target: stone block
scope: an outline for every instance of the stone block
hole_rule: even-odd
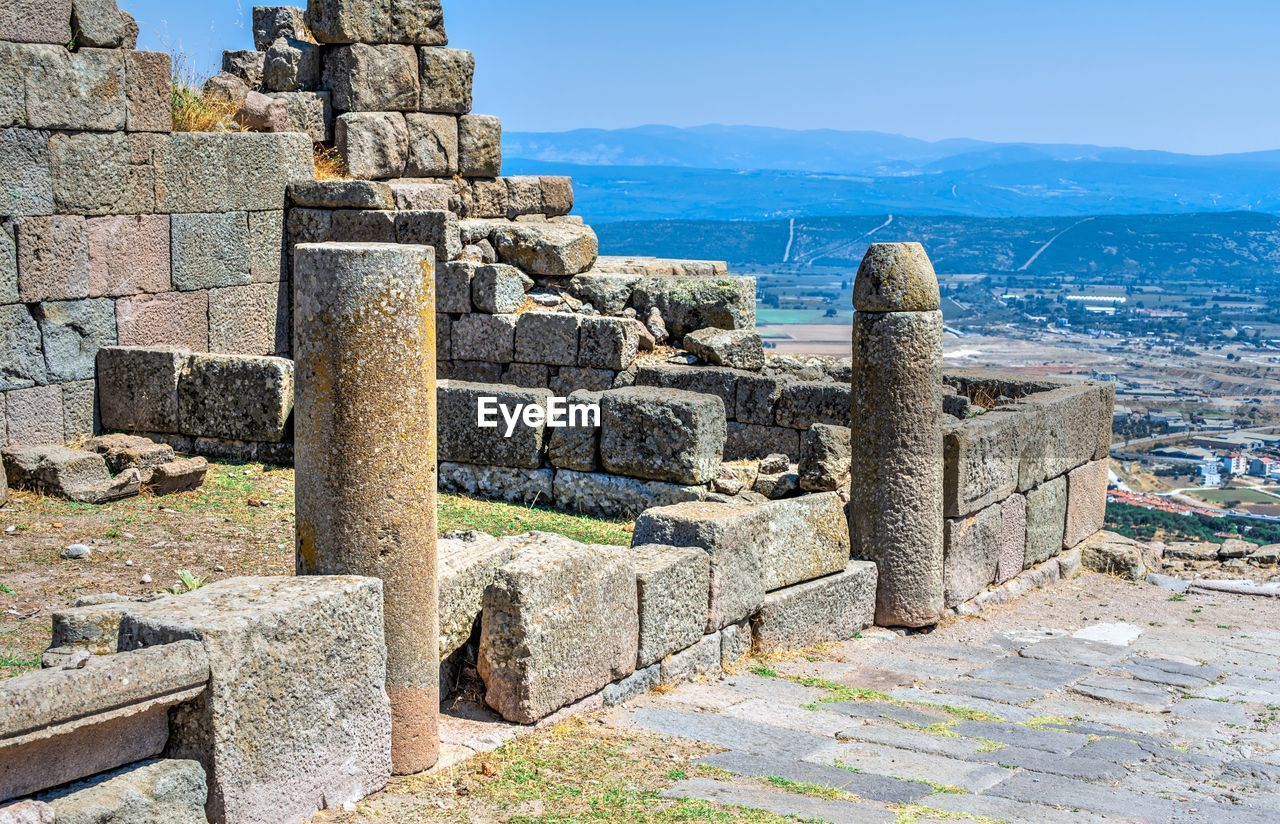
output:
[[[285,112],[285,131],[304,133],[314,143],[330,143],[333,139],[334,114],[330,95],[328,91],[316,92],[277,92],[268,94],[272,99],[283,101]]]
[[[593,230],[584,225],[545,222],[541,223],[500,223],[493,231],[494,244],[500,260],[505,263],[518,266],[528,274],[552,277],[564,277],[578,274],[592,268],[598,253],[598,240]]]
[[[0,188],[0,214],[18,216],[52,214],[54,207],[52,165],[47,132],[0,128],[0,168],[5,169],[6,185]]]
[[[502,314],[513,313],[526,303],[526,290],[533,287],[533,281],[516,267],[500,264],[481,266],[477,268],[471,282],[472,294],[472,303],[476,310],[492,314]],[[517,340],[519,337],[519,321],[517,327]]]
[[[287,259],[284,228],[284,211],[274,210],[248,213],[250,276],[253,283],[272,283],[287,279]]]
[[[601,393],[579,390],[568,395],[567,400],[570,411],[565,413],[570,425],[551,429],[547,451],[551,464],[560,469],[569,469],[584,472],[596,472],[600,466],[599,450],[600,422],[598,415],[580,408],[599,405]],[[578,406],[582,411],[573,411]]]
[[[727,419],[735,418],[738,380],[746,377],[746,373],[720,367],[697,367],[666,364],[645,364],[636,371],[636,385],[661,387],[717,396],[723,401]]]
[[[508,365],[497,363],[491,363],[483,361],[455,360],[443,366],[441,376],[447,379],[491,384],[502,383],[502,376]]]
[[[208,469],[208,460],[199,456],[165,462],[155,467],[149,481],[144,484],[151,494],[161,496],[195,490],[203,485]]]
[[[635,518],[650,508],[703,500],[706,494],[705,487],[678,484],[660,481],[649,481],[610,474],[584,472],[560,468],[555,474],[555,507],[563,511],[611,520]]]
[[[371,578],[310,576],[282,578],[236,578],[212,583],[182,597],[130,604],[120,627],[120,646],[124,650],[194,639],[203,645],[211,674],[208,689],[195,701],[172,712],[168,753],[196,758],[206,768],[210,789],[206,812],[211,821],[303,822],[320,809],[354,802],[385,786],[390,774],[390,710],[386,690],[381,581]],[[342,723],[315,723],[318,714]],[[245,655],[252,649],[271,650],[271,654]]]
[[[795,429],[785,427],[729,422],[727,426],[725,448],[723,456],[724,461],[759,460],[773,454],[799,455],[801,433]]]
[[[341,112],[387,112],[391,111],[412,112],[418,109],[419,95],[418,54],[411,45],[373,45],[358,42],[327,50],[324,65],[324,86],[331,93],[333,105]]]
[[[194,351],[209,351],[208,322],[208,293],[204,291],[189,292],[168,292],[151,295],[139,295],[124,297],[116,301],[117,340],[122,346],[179,346]]]
[[[180,431],[189,435],[247,441],[279,442],[286,436],[286,426],[293,408],[294,363],[283,358],[196,354],[191,357],[179,380],[178,395]]]
[[[553,499],[553,469],[528,469],[500,466],[486,466],[442,461],[439,465],[439,489],[443,492],[450,492],[478,498],[525,506],[546,505]]]
[[[119,50],[87,48],[70,53],[64,46],[23,46],[28,61],[24,67],[26,95],[26,124],[28,128],[100,131],[120,131],[126,128],[126,85],[123,52]]]
[[[510,363],[513,359],[515,329],[518,318],[514,315],[491,315],[475,313],[459,317],[452,325],[452,354],[455,359],[483,361],[494,363]]]
[[[230,136],[222,133],[193,132],[173,134],[163,142],[155,157],[155,187],[156,211],[164,213],[202,213],[224,212],[232,209],[231,187],[228,177],[230,150]]]
[[[849,385],[839,383],[798,381],[788,383],[784,386],[775,408],[775,419],[779,425],[805,431],[817,422],[835,426],[848,426],[850,422],[851,390]]]
[[[507,188],[507,210],[506,217],[513,220],[519,217],[531,215],[544,215],[541,182],[537,176],[510,176],[502,179]]]
[[[285,354],[290,351],[290,306],[289,283],[257,283],[241,286],[209,290],[209,351],[222,354],[251,355],[272,355]]]
[[[388,181],[394,200],[394,208],[403,210],[426,211],[449,211],[453,189],[451,185],[410,179]]]
[[[257,50],[264,51],[274,42],[281,37],[298,40],[313,40],[304,18],[304,9],[287,6],[275,6],[271,7],[253,7],[252,14],[253,41]]]
[[[332,235],[332,219],[334,212],[324,209],[293,208],[288,210],[286,218],[286,233],[287,245],[291,247],[299,243],[318,243],[328,241]]]
[[[294,183],[288,188],[289,201],[296,206],[320,209],[394,210],[397,206],[390,186],[383,182],[360,180],[319,180]]]
[[[571,313],[528,312],[519,316],[515,336],[515,360],[523,362],[567,366],[574,366],[578,361],[579,332],[581,316]],[[522,290],[520,296],[523,300],[524,294]]]
[[[501,175],[502,152],[501,147],[501,124],[499,119],[493,116],[467,114],[459,117],[459,175],[470,178],[495,178]]]
[[[331,239],[338,242],[351,243],[359,242],[368,243],[395,243],[397,213],[393,211],[373,210],[339,210],[332,213],[330,233]]]
[[[724,627],[720,632],[721,667],[725,672],[733,673],[738,665],[753,652],[753,639],[751,626],[749,621],[744,621]]]
[[[1045,561],[1061,552],[1064,545],[1065,528],[1068,504],[1067,476],[1063,476],[1043,483],[1026,493],[1027,507],[1026,519],[1027,523],[1025,568],[1029,568]]]
[[[21,300],[26,303],[53,300],[80,299],[88,296],[88,241],[84,217],[60,215],[48,217],[26,217],[15,221],[18,268],[18,287]]]
[[[799,458],[799,487],[807,491],[834,491],[846,489],[850,482],[851,464],[851,429],[817,423],[801,435]]]
[[[998,409],[961,421],[944,421],[944,512],[947,517],[963,517],[1004,499],[1018,488],[1020,463],[1019,414],[1015,412],[1002,412]]]
[[[1066,549],[1072,549],[1090,536],[1104,528],[1107,500],[1106,501],[1109,472],[1109,461],[1104,458],[1073,469],[1067,476],[1067,508],[1063,544]]]
[[[320,47],[313,43],[280,37],[266,51],[263,72],[263,86],[271,92],[291,92],[318,88],[322,81],[322,53]]]
[[[1163,567],[1160,555],[1149,546],[1114,533],[1099,532],[1084,540],[1079,546],[1081,563],[1086,568],[1099,573],[1115,575],[1134,581],[1145,581],[1149,573],[1157,572]]]
[[[340,115],[335,123],[335,147],[342,158],[349,174],[356,178],[379,179],[403,177],[408,158],[409,138],[404,116],[398,112],[383,113],[357,112]]]
[[[437,265],[436,270],[436,306],[439,312],[458,313],[470,313],[472,309],[471,296],[471,280],[479,264],[461,261],[453,261]]]
[[[629,368],[639,353],[640,338],[638,322],[625,318],[586,316],[581,319],[579,330],[578,365],[586,368],[621,370]]]
[[[171,248],[170,243],[170,218],[165,215],[126,215],[90,218],[86,221],[89,297],[117,297],[136,294],[165,292],[170,289]]]
[[[295,133],[261,134],[246,132],[231,132],[226,135],[229,159],[227,169],[229,197],[229,210],[250,211],[272,211],[284,208],[286,190],[291,183],[314,178],[313,143],[307,135]],[[200,211],[185,209],[176,211]]]
[[[53,176],[55,204],[59,212],[89,215],[146,214],[155,210],[155,173],[150,161],[156,144],[169,139],[160,135],[85,132],[76,134],[57,133],[50,138],[49,147]]]
[[[999,550],[995,583],[1000,584],[1013,578],[1023,569],[1025,563],[1028,509],[1026,497],[1020,494],[1012,494],[1001,503],[1002,522],[999,537]]]
[[[945,606],[951,608],[969,600],[995,581],[1001,550],[1001,534],[1003,527],[1003,515],[1001,505],[995,504],[965,518],[946,518],[944,533],[944,574]]]
[[[627,702],[655,688],[661,683],[660,664],[655,664],[641,670],[638,670],[627,677],[605,687],[602,694],[602,700],[605,707],[614,707]]]
[[[275,38],[258,49],[248,50],[223,50],[221,68],[223,74],[231,75],[252,90],[262,86],[266,52]]]
[[[55,814],[53,808],[43,802],[32,799],[28,799],[7,804],[0,808],[0,824],[55,824]]]
[[[663,685],[670,686],[721,674],[720,657],[720,641],[718,632],[701,637],[694,645],[668,656],[660,662],[660,680]]]
[[[0,28],[4,33],[6,40],[21,43],[38,43],[64,46],[71,41],[71,0],[13,0],[0,7]]]
[[[95,359],[99,348],[116,344],[116,321],[114,303],[108,299],[85,300],[43,303],[36,307],[34,315],[40,328],[45,361],[48,368],[48,376],[51,381],[67,381],[93,379],[95,371]]]
[[[239,286],[252,283],[248,217],[244,211],[210,214],[176,214],[171,216],[171,277],[175,288],[180,291],[191,291],[216,287]]]
[[[723,405],[718,398],[675,390],[662,390],[646,387],[631,387],[605,392],[601,400],[602,430],[600,447],[602,463],[607,471],[632,477],[686,484],[709,483],[718,473],[725,442],[725,423]]]
[[[603,391],[614,387],[617,373],[612,370],[562,366],[558,370],[556,375],[550,379],[550,387],[557,395],[566,396],[577,390]]]
[[[46,444],[59,444],[64,441],[65,425],[62,392],[58,385],[46,385],[14,390],[7,393],[5,404],[7,443],[11,446]]]
[[[141,484],[141,476],[137,470],[129,469],[112,478],[103,457],[91,452],[69,449],[59,445],[14,445],[11,437],[9,446],[4,453],[5,469],[9,486],[29,489],[83,503],[100,504],[137,495]],[[7,405],[11,410],[14,403],[10,400]],[[32,392],[36,390],[19,390],[23,392]]]
[[[359,43],[383,44],[394,43],[427,46],[446,45],[447,39],[440,0],[309,0],[306,15],[306,24],[317,41],[328,44]]]
[[[430,246],[435,250],[438,264],[454,259],[461,253],[461,244],[457,217],[453,212],[445,210],[432,211],[400,211],[395,214],[396,243]]]
[[[0,352],[0,390],[21,389],[48,382],[48,373],[43,354],[43,346],[39,327],[27,306],[20,304],[0,306],[0,340],[4,341]]]
[[[517,550],[521,539],[500,540],[484,534],[469,532],[439,539],[437,547],[439,570],[439,623],[440,657],[442,661],[469,641],[481,612],[485,590],[494,580],[497,570],[511,559]]]
[[[101,428],[97,415],[95,382],[92,380],[66,382],[60,385],[63,393],[64,428],[64,442],[73,442],[83,437],[90,436]]]
[[[0,220],[0,305],[17,303],[19,301],[17,252],[15,227],[13,220]]]
[[[207,821],[205,810],[208,794],[205,770],[198,761],[185,759],[162,759],[143,761],[45,793],[41,797],[52,808],[54,820],[68,824],[97,824],[101,822],[129,822],[133,824],[202,824]]]
[[[631,300],[633,287],[641,280],[641,276],[629,274],[607,274],[594,270],[575,276],[564,283],[564,288],[575,298],[591,305],[597,310],[607,314],[621,314],[628,306]]]
[[[458,173],[458,122],[456,117],[448,115],[414,113],[406,116],[409,139],[409,151],[406,174],[412,177],[449,177]]]
[[[521,547],[514,559],[501,567],[485,593],[478,669],[486,688],[485,701],[507,720],[531,724],[635,671],[639,631],[635,573],[617,551],[581,545],[558,536],[545,535],[536,543]],[[575,593],[572,599],[564,598],[566,592]]]
[[[506,366],[502,374],[501,383],[528,388],[547,388],[549,383],[549,367],[541,364],[513,363]]]
[[[738,277],[648,276],[637,281],[632,291],[632,304],[640,317],[647,318],[654,307],[659,311],[673,340],[681,340],[688,332],[708,327],[736,330],[751,330],[755,328],[756,291],[754,277]]]
[[[475,61],[471,52],[457,49],[439,48],[420,48],[418,52],[421,95],[418,107],[419,111],[462,115],[469,114],[472,104],[472,90]]]
[[[545,412],[550,391],[541,389],[530,389],[442,380],[437,389],[438,417],[438,447],[441,460],[473,464],[538,469],[542,464],[542,455],[546,437]],[[542,407],[544,421],[530,427],[520,420],[511,427],[510,437],[505,436],[509,425],[495,406],[487,416],[496,426],[483,428],[479,424],[481,398],[495,398],[497,405],[506,407],[514,413],[519,405]]]
[[[689,332],[684,336],[683,345],[685,349],[705,362],[715,365],[753,371],[758,371],[764,368],[764,351],[761,337],[755,331],[735,330],[726,330],[710,327]]]
[[[115,49],[123,45],[128,34],[126,18],[117,7],[115,0],[72,0],[72,28],[76,46]]]
[[[151,132],[166,133],[172,131],[172,75],[170,54],[161,52],[124,51],[126,114],[126,129],[131,132]]]
[[[102,455],[110,472],[119,473],[131,468],[139,470],[144,482],[149,482],[152,474],[157,466],[175,460],[174,448],[168,444],[156,442],[144,437],[125,434],[109,434],[92,438],[85,445],[86,449]]]
[[[847,640],[874,623],[877,572],[875,563],[851,560],[844,571],[777,590],[766,595],[761,609],[751,620],[755,649],[764,654],[797,650],[819,644]]]
[[[707,553],[699,548],[646,545],[621,551],[636,573],[639,622],[639,639],[637,668],[644,668],[693,645],[703,638],[710,583],[710,562]]]
[[[187,366],[189,354],[183,350],[171,348],[145,348],[121,346],[100,349],[97,358],[97,378],[101,420],[104,429],[131,432],[175,433],[179,431],[178,385],[180,377]]]
[[[1045,479],[1057,477],[1093,459],[1099,445],[1101,430],[1110,428],[1112,409],[1103,407],[1102,393],[1096,385],[1083,384],[1063,387],[1027,396],[1009,407],[1015,411],[1028,413],[1037,419],[1035,436],[1024,445],[1022,461],[1029,466],[1020,467],[1020,475],[1027,476],[1023,480],[1033,485]]]
[[[574,203],[574,196],[571,177],[565,176],[544,176],[540,176],[540,182],[544,212],[547,216],[560,216],[567,215],[572,210]]]

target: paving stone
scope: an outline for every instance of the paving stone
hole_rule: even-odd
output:
[[[1149,751],[1134,741],[1107,736],[1095,738],[1071,755],[1072,759],[1079,758],[1086,758],[1116,764],[1132,764],[1148,760],[1152,757]]]
[[[1206,686],[1218,676],[1206,677],[1189,672],[1194,668],[1177,669],[1148,663],[1159,659],[1136,658],[1118,665],[1117,669],[1124,671],[1137,680],[1167,686],[1190,689]]]
[[[1233,724],[1243,727],[1251,723],[1252,718],[1243,706],[1227,702],[1189,698],[1185,698],[1174,703],[1169,712],[1175,717],[1207,721],[1224,724]]]
[[[954,731],[962,735],[978,738],[986,738],[1018,747],[1063,755],[1076,751],[1089,742],[1086,736],[1059,730],[1035,728],[989,721],[961,721],[953,727]]]
[[[889,692],[890,696],[896,699],[924,704],[959,707],[979,711],[1010,722],[1019,723],[1029,720],[1039,714],[1031,710],[1003,703],[962,695],[929,692],[918,688],[899,688]]]
[[[930,686],[935,686],[947,692],[970,696],[987,700],[1017,705],[1040,697],[1043,693],[1042,689],[1012,685],[988,680],[971,678],[959,678],[941,681],[930,682]]]
[[[845,769],[782,757],[757,756],[735,751],[729,751],[699,758],[697,763],[729,771],[744,777],[757,778],[780,777],[791,781],[840,789],[866,799],[895,804],[904,804],[913,802],[930,793],[930,788],[925,784],[860,773]]]
[[[1024,647],[1019,652],[1020,657],[1073,664],[1089,667],[1108,667],[1129,654],[1123,647],[1075,638],[1054,638]]]
[[[835,737],[842,741],[856,741],[969,761],[984,746],[981,742],[952,735],[943,735],[896,725],[909,722],[883,723],[864,723],[854,724],[840,728]],[[951,720],[949,715],[943,722]],[[932,724],[940,723],[935,719]]]
[[[1035,798],[1041,804],[1075,810],[1083,810],[1107,816],[1114,816],[1124,820],[1162,822],[1174,820],[1176,814],[1182,811],[1179,804],[1164,799],[1121,790],[1110,786],[1040,773],[1025,772],[1014,775],[987,790],[987,794],[1016,800]]]
[[[949,757],[866,742],[846,741],[827,746],[807,759],[815,762],[833,764],[837,761],[856,766],[864,772],[908,780],[916,780],[960,788],[970,792],[982,792],[1014,775],[1014,771],[997,766],[975,763]]]
[[[771,790],[756,784],[741,784],[697,778],[678,783],[664,791],[664,797],[701,799],[723,805],[730,805],[762,810],[784,816],[791,816],[801,820],[827,821],[836,824],[862,824],[866,822],[893,822],[894,814],[877,805],[846,801],[827,801],[793,793]]]
[[[1029,801],[1023,801],[984,795],[967,794],[963,795],[941,793],[927,796],[916,802],[924,807],[943,811],[950,814],[959,814],[997,821],[1020,822],[1036,822],[1040,824],[1085,824],[1101,821],[1100,817],[1088,813],[1062,810]]]
[[[1045,689],[1057,689],[1086,676],[1091,672],[1089,667],[1068,663],[1016,657],[1007,657],[973,673],[974,678],[985,678],[1010,684]]]
[[[1168,707],[1172,699],[1168,690],[1160,686],[1127,678],[1095,674],[1074,684],[1071,688],[1074,692],[1099,700],[1147,710],[1160,711]]]
[[[716,714],[673,709],[645,707],[628,714],[629,720],[638,726],[656,732],[703,742],[745,753],[766,756],[786,755],[795,758],[803,758],[818,751],[829,743],[829,739],[803,733]]]
[[[906,706],[879,701],[857,701],[822,704],[820,709],[856,718],[872,720],[884,720],[902,724],[926,726],[951,720],[951,716],[941,709],[936,710],[921,706]]]
[[[1088,640],[1123,647],[1133,644],[1143,633],[1143,629],[1133,624],[1119,622],[1121,623],[1098,623],[1087,626],[1073,633],[1073,638]]]

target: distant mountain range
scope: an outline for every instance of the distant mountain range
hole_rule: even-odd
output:
[[[1210,156],[1068,144],[993,143],[961,138],[932,142],[879,132],[799,131],[756,127],[710,126],[691,128],[649,126],[619,130],[584,129],[560,133],[506,133],[504,151],[509,172],[569,174],[575,177],[580,211],[593,223],[674,218],[706,220],[761,220],[794,217],[895,214],[1007,217],[1248,211],[1280,213],[1280,151]]]

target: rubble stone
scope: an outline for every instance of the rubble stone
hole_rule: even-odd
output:
[[[687,333],[684,338],[684,349],[710,364],[747,370],[758,371],[764,367],[764,353],[761,338],[756,332],[739,330],[734,331],[711,328],[706,328]]]
[[[267,50],[276,37],[258,49],[252,50],[227,50],[223,52],[221,65],[222,73],[230,75],[236,78],[249,88],[256,88],[262,85],[266,54]]]
[[[816,423],[807,431],[802,434],[799,455],[799,486],[806,491],[829,491],[845,489],[849,483],[851,467],[851,432],[848,428]]]
[[[672,339],[681,341],[684,335],[695,330],[710,327],[732,330],[751,330],[755,328],[756,288],[755,279],[750,277],[726,277],[650,276],[641,278],[634,286],[631,302],[640,317],[648,318],[653,308],[658,310]]]
[[[207,820],[205,810],[208,793],[205,771],[198,761],[183,759],[159,759],[139,762],[74,783],[42,795],[53,811],[51,820],[68,824],[96,824],[100,822],[129,822],[133,824],[201,824]]]
[[[128,469],[113,478],[103,457],[93,452],[74,450],[55,444],[39,445],[11,446],[4,450],[3,459],[9,487],[29,489],[83,503],[99,504],[137,495],[141,484],[141,476],[137,469]],[[7,405],[11,411],[14,404],[13,392],[9,397]],[[60,431],[56,439],[61,439]]]
[[[255,48],[264,51],[280,38],[308,41],[313,39],[305,21],[303,9],[286,6],[274,6],[270,7],[254,7],[252,11],[252,25]]]
[[[321,82],[321,49],[313,43],[281,37],[277,39],[266,51],[263,73],[263,86],[271,92],[291,92],[318,88]]]

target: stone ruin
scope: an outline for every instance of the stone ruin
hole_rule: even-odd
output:
[[[471,112],[471,55],[448,45],[438,2],[310,0],[309,9],[254,9],[255,51],[229,52],[207,91],[232,98],[247,132],[171,133],[168,56],[134,51],[131,22],[108,1],[18,0],[0,13],[0,170],[0,312],[5,465],[8,482],[33,487],[87,453],[108,465],[101,492],[177,475],[177,453],[297,464],[299,578],[225,580],[186,595],[139,600],[92,598],[57,612],[44,670],[0,682],[0,800],[30,797],[5,815],[74,822],[128,800],[130,820],[292,822],[377,791],[393,772],[418,772],[438,757],[437,705],[474,661],[489,708],[521,725],[621,702],[653,687],[730,671],[747,656],[847,639],[869,625],[928,626],[1079,572],[1082,545],[1103,526],[1113,393],[1110,386],[943,369],[936,278],[920,246],[878,243],[866,256],[855,290],[854,359],[790,358],[767,355],[755,327],[755,283],[717,262],[599,256],[595,234],[576,216],[568,178],[501,176],[500,122]],[[636,522],[632,548],[585,545],[554,534],[435,536],[435,489]],[[509,439],[475,427],[478,397],[546,407],[553,395],[600,404],[599,425],[519,427]],[[332,146],[352,179],[313,180],[313,143]],[[157,460],[115,460],[100,440],[68,457],[65,443],[102,435]]]

